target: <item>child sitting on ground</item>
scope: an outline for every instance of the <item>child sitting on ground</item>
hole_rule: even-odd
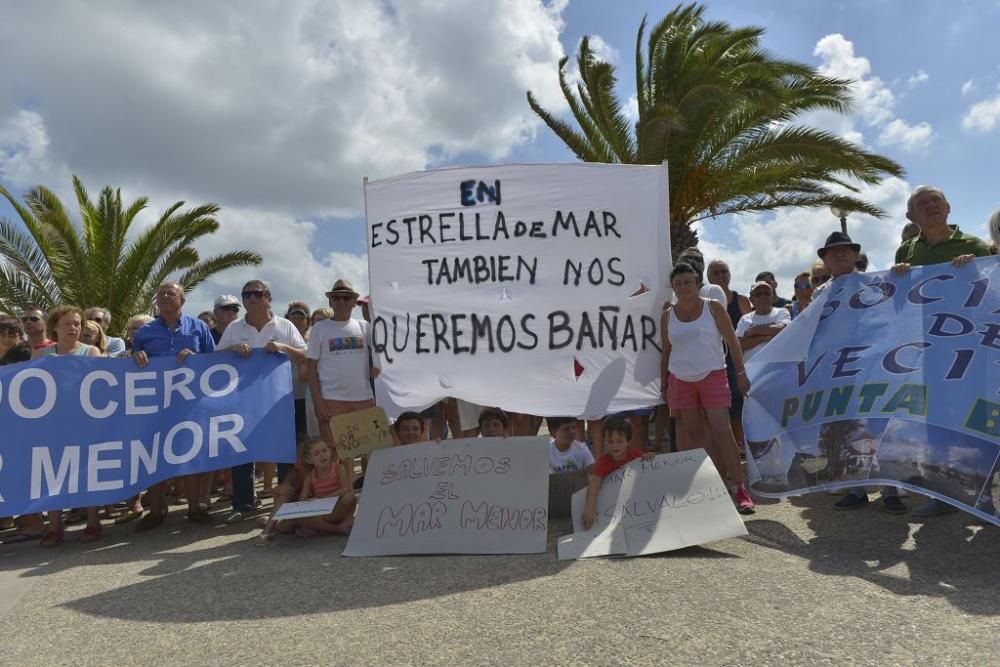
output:
[[[478,420],[481,437],[506,437],[508,429],[508,419],[506,414],[498,408],[486,408],[481,412]]]
[[[569,417],[551,417],[546,419],[551,438],[549,448],[550,473],[558,473],[585,470],[595,463],[593,456],[587,445],[574,439],[576,428],[576,419]]]
[[[300,537],[312,537],[322,534],[349,535],[357,500],[351,488],[351,480],[347,465],[323,439],[316,439],[304,442],[295,470],[286,476],[286,480],[276,489],[274,513],[287,499],[287,489],[281,488],[287,484],[294,486],[301,482],[297,500],[304,501],[313,498],[338,497],[338,502],[329,515],[276,521],[270,518],[256,542],[261,546],[268,544],[272,541],[275,531],[285,534],[293,533]]]
[[[417,443],[427,440],[424,436],[424,419],[419,413],[411,411],[401,413],[392,426],[397,442],[392,446],[403,446]]]
[[[657,455],[653,452],[644,452],[630,445],[633,433],[631,425],[626,418],[616,415],[606,419],[604,423],[604,445],[607,452],[600,457],[593,466],[589,474],[585,507],[582,517],[583,528],[588,531],[593,525],[596,517],[598,491],[605,477],[627,463],[640,458],[650,462]]]

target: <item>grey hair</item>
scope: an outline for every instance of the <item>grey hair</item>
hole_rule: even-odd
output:
[[[1000,246],[1000,208],[998,208],[992,215],[989,221],[988,230],[993,243],[998,246]]]
[[[85,312],[85,319],[91,313],[100,312],[106,325],[111,322],[111,315],[110,311],[106,308],[99,306],[93,306],[86,309]]]
[[[914,203],[918,196],[925,193],[932,193],[937,195],[947,203],[947,198],[941,189],[935,186],[925,185],[920,185],[915,188],[910,195],[907,201],[907,212],[911,212],[913,209]]]

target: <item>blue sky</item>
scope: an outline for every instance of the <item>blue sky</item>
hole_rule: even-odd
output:
[[[191,309],[201,309],[219,292],[234,292],[253,273],[272,281],[278,304],[299,296],[318,306],[323,288],[340,275],[367,284],[361,180],[442,165],[575,159],[528,110],[523,91],[533,89],[548,109],[563,110],[555,81],[555,62],[562,53],[573,54],[582,35],[596,35],[600,52],[618,65],[622,100],[634,94],[633,56],[637,26],[645,13],[655,22],[673,5],[659,2],[484,0],[358,2],[240,2],[94,5],[3,2],[0,51],[7,66],[0,73],[0,182],[15,193],[41,182],[69,197],[69,174],[78,173],[94,193],[104,184],[119,185],[127,196],[150,195],[153,215],[177,199],[223,204],[222,233],[201,248],[204,254],[248,246],[265,254],[261,269],[226,273],[194,292]],[[809,120],[899,161],[907,177],[865,192],[892,213],[887,221],[850,219],[850,232],[864,244],[877,268],[888,266],[902,223],[906,193],[919,183],[942,186],[952,205],[952,222],[983,235],[987,218],[1000,204],[996,166],[1000,148],[1000,55],[995,46],[1000,4],[994,0],[957,2],[712,1],[709,19],[765,26],[764,46],[773,53],[858,79],[856,113],[849,118],[817,117]],[[793,275],[808,266],[818,243],[839,224],[828,211],[786,211],[779,214],[708,221],[701,232],[706,256],[729,259],[740,292],[758,270],[773,269],[786,295]],[[10,207],[1,205],[0,216],[13,217]]]

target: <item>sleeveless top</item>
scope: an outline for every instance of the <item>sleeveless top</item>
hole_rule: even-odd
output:
[[[79,347],[75,352],[71,353],[71,356],[85,356],[89,354],[89,351],[93,346],[81,343]],[[51,345],[43,349],[42,356],[46,356],[50,355],[54,356],[58,356],[57,349],[57,345]]]
[[[734,328],[735,329],[743,314],[740,309],[739,300],[740,295],[733,289],[731,298],[727,304],[727,311]]]
[[[710,309],[710,300],[702,298],[702,313],[692,322],[683,322],[676,318],[676,309],[669,310],[668,339],[671,346],[671,352],[668,364],[668,371],[679,379],[689,382],[702,381],[711,371],[725,369],[725,356],[721,336]]]
[[[333,463],[330,468],[331,476],[326,479],[320,479],[314,475],[312,483],[312,496],[316,498],[324,498],[333,496],[335,491],[339,488],[340,484],[338,476],[338,463]]]

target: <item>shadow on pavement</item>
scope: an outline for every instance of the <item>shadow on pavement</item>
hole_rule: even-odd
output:
[[[806,542],[782,523],[764,519],[748,521],[749,540],[757,544],[807,559],[811,570],[819,574],[856,577],[880,586],[894,594],[942,597],[958,608],[971,614],[990,615],[1000,614],[1000,597],[996,596],[997,576],[996,558],[1000,551],[1000,529],[991,525],[979,525],[974,517],[962,512],[921,520],[902,515],[891,515],[881,510],[881,502],[876,500],[863,509],[838,512],[831,507],[837,498],[825,493],[789,498],[793,505],[802,508],[802,516],[816,536]],[[887,570],[904,563],[910,573],[907,578]],[[904,500],[911,510],[923,502],[924,497],[914,496]],[[913,527],[913,544],[907,544]]]
[[[258,531],[248,532],[249,524],[235,526],[193,527],[172,516],[163,528],[137,536],[130,528],[106,530],[104,540],[87,546],[79,543],[74,532],[59,549],[40,549],[37,543],[0,547],[0,570],[22,570],[20,577],[48,576],[73,569],[82,577],[94,577],[90,590],[108,587],[97,577],[108,576],[134,582],[66,603],[66,607],[93,616],[162,623],[178,623],[275,618],[383,606],[443,596],[551,576],[570,566],[573,562],[557,560],[555,539],[572,529],[568,521],[550,523],[548,549],[545,554],[477,556],[409,556],[370,558],[342,558],[346,537],[282,538],[267,547],[254,547],[252,539]],[[94,574],[84,568],[119,564],[128,570],[123,574]],[[238,533],[248,538],[219,544],[214,538],[232,536]],[[199,543],[210,540],[212,545],[199,549]]]

